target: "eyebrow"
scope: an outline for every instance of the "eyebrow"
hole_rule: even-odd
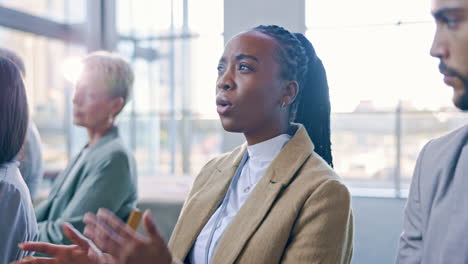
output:
[[[464,9],[462,8],[443,8],[433,13],[433,17],[436,19],[442,19],[449,13],[458,13],[464,11]]]
[[[255,57],[255,56],[244,54],[240,54],[235,57],[237,59],[235,60],[249,59],[253,60],[257,62],[259,62],[258,58]]]
[[[238,61],[244,59],[250,59],[257,62],[258,64],[259,60],[257,57],[251,55],[245,54],[240,54],[236,56],[235,57],[236,61]],[[219,61],[221,63],[225,63],[227,61],[226,57],[222,57]]]

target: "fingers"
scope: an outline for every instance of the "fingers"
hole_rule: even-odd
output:
[[[79,246],[81,248],[86,251],[90,246],[90,241],[85,237],[69,223],[64,223],[62,226],[63,231],[66,236],[67,237],[75,244]]]
[[[122,237],[102,221],[93,214],[89,213],[85,215],[84,221],[87,225],[83,234],[93,241],[101,250],[110,254],[114,256],[118,256],[122,246],[125,241]]]
[[[87,238],[70,224],[69,223],[65,223],[61,226],[65,234],[73,243],[79,247],[84,251],[88,251],[92,253],[94,253],[94,255],[98,256],[102,255],[102,253],[91,240]],[[89,249],[91,248],[92,250]]]
[[[31,251],[38,252],[53,256],[56,256],[60,254],[64,253],[69,250],[70,250],[70,246],[58,245],[42,242],[26,242],[19,245],[19,248],[25,251]],[[37,262],[32,262],[35,263]]]
[[[146,210],[143,216],[143,223],[144,229],[147,234],[152,241],[159,241],[164,242],[163,238],[162,237],[158,231],[156,225],[155,225],[150,212],[149,210]]]
[[[121,236],[125,239],[133,239],[137,238],[136,232],[131,229],[128,225],[123,222],[111,212],[104,208],[102,208],[98,210],[97,216],[99,220],[101,220],[112,229]]]
[[[151,251],[156,251],[159,257],[160,263],[172,263],[172,257],[170,252],[166,245],[164,240],[158,230],[153,220],[152,219],[150,211],[146,210],[144,214],[143,219],[144,228],[150,240],[150,244],[152,247]]]
[[[33,257],[29,256],[27,257],[26,257],[21,260],[10,263],[13,264],[58,264],[60,263],[55,260],[57,259],[38,257]]]

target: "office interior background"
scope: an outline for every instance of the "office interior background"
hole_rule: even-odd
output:
[[[451,103],[452,90],[444,85],[437,67],[438,61],[428,55],[435,27],[430,11],[430,0],[360,0],[352,1],[330,0],[30,0],[0,0],[0,45],[15,51],[26,61],[26,80],[31,114],[42,136],[46,171],[40,192],[45,197],[56,173],[63,169],[69,160],[86,142],[86,131],[72,125],[72,108],[73,82],[79,69],[79,60],[90,51],[107,50],[119,53],[132,63],[136,77],[133,96],[121,115],[118,123],[124,138],[136,158],[138,167],[140,207],[151,209],[165,237],[169,237],[184,198],[199,170],[211,158],[243,142],[243,136],[224,132],[218,119],[215,106],[216,67],[225,42],[237,33],[260,24],[279,24],[293,31],[305,33],[313,43],[327,70],[332,108],[332,147],[335,169],[351,190],[356,227],[353,263],[393,263],[402,222],[403,210],[416,159],[423,145],[432,138],[442,135],[467,123],[468,115],[456,110]]]

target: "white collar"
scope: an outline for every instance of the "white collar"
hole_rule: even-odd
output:
[[[260,161],[266,161],[271,162],[277,155],[281,150],[286,143],[290,140],[291,136],[287,134],[282,134],[270,139],[253,145],[247,146],[247,150],[249,155],[249,160]]]

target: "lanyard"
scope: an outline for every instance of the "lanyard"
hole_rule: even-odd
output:
[[[231,182],[227,192],[221,204],[221,207],[218,215],[217,216],[211,231],[210,234],[209,238],[206,245],[205,254],[205,264],[208,264],[210,259],[209,256],[211,245],[215,232],[219,223],[222,219],[227,207],[231,193],[232,192],[234,187],[236,186],[243,169],[246,163],[249,158],[248,153],[248,151],[245,151],[239,166],[236,171],[234,176]]]

